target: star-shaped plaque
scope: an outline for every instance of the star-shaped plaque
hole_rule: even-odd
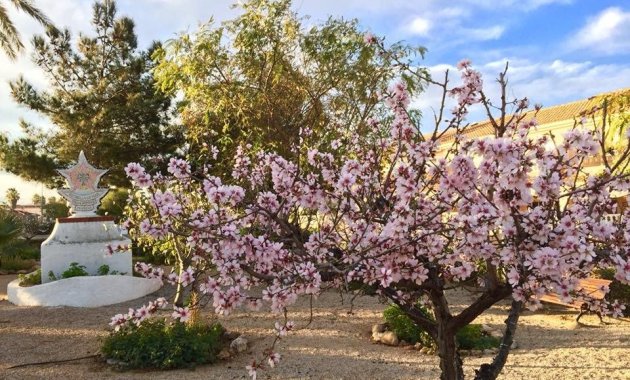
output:
[[[77,164],[66,169],[57,170],[66,179],[69,189],[58,189],[59,194],[70,202],[74,216],[94,216],[101,199],[108,192],[108,188],[98,188],[98,183],[107,170],[97,169],[87,162],[83,151],[81,150]]]

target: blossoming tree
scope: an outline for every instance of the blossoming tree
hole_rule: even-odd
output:
[[[382,97],[391,111],[385,119],[372,121],[373,133],[366,136],[351,135],[335,144],[346,146],[342,153],[317,146],[303,129],[298,161],[292,162],[272,152],[251,152],[246,145],[238,150],[229,184],[182,160],[171,159],[167,175],[147,173],[140,164],[129,164],[126,171],[137,187],[128,227],[145,244],[174,244],[180,270],[168,276],[144,263],[137,267],[148,276],[160,276],[171,282],[188,287],[211,302],[216,313],[227,314],[239,306],[268,307],[280,315],[276,328],[278,336],[285,335],[294,326],[286,317],[286,310],[300,295],[316,295],[328,287],[370,286],[394,303],[436,341],[443,379],[460,379],[464,376],[454,334],[496,303],[507,298],[511,300],[505,333],[496,357],[477,371],[478,379],[495,379],[506,362],[521,310],[540,308],[540,296],[554,291],[567,301],[580,298],[595,311],[618,315],[624,306],[592,298],[576,286],[597,266],[614,267],[619,281],[630,282],[630,214],[614,224],[604,219],[611,191],[628,191],[630,180],[622,174],[630,155],[630,145],[614,160],[605,160],[605,171],[598,175],[586,173],[585,159],[606,152],[605,139],[601,138],[605,123],[594,130],[579,123],[562,138],[529,136],[537,124],[527,111],[527,99],[507,101],[505,71],[498,76],[503,97],[494,104],[483,90],[481,76],[465,61],[459,66],[464,84],[451,88],[447,74],[443,82],[432,82],[458,101],[451,113],[445,110],[444,100],[436,113],[433,128],[419,127],[408,111],[410,99],[403,84],[396,84]],[[481,139],[467,139],[465,117],[470,106],[479,103],[485,108],[494,128],[494,136]],[[456,314],[449,305],[447,289],[476,281],[482,290],[475,300]],[[271,347],[265,359],[248,366],[251,376],[266,365],[274,366],[280,358]],[[111,324],[118,326],[145,318],[147,310],[117,316]],[[193,306],[176,305],[173,317],[186,321]],[[431,309],[434,318],[429,318],[419,309],[421,304]],[[161,300],[147,308],[154,312]]]

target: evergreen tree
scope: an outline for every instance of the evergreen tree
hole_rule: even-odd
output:
[[[38,91],[22,77],[11,83],[12,96],[17,102],[48,117],[58,127],[51,132],[45,132],[23,122],[22,127],[27,135],[12,142],[5,138],[0,140],[0,160],[4,169],[28,179],[51,183],[56,174],[54,169],[76,161],[81,149],[93,165],[111,170],[104,180],[110,185],[126,185],[127,181],[124,176],[123,168],[128,162],[141,161],[171,153],[178,147],[180,140],[178,129],[170,124],[172,114],[170,97],[156,90],[150,71],[152,67],[150,55],[160,45],[156,42],[146,51],[138,51],[133,21],[126,17],[116,17],[116,7],[114,1],[106,1],[94,3],[92,23],[95,29],[95,36],[79,35],[76,48],[72,48],[72,39],[69,30],[48,29],[46,36],[37,36],[33,38],[34,62],[48,75],[49,87],[47,91]]]

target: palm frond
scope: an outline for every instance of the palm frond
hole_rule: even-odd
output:
[[[11,1],[17,9],[24,12],[37,21],[43,25],[47,27],[52,26],[52,23],[48,17],[39,9],[33,5],[32,1],[28,0],[11,0]]]
[[[19,34],[15,26],[9,17],[6,7],[0,2],[0,46],[5,52],[9,58],[14,59],[16,58],[17,54],[23,47],[19,37]]]

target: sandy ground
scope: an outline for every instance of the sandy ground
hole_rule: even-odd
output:
[[[250,340],[250,350],[215,366],[202,366],[192,370],[140,372],[117,372],[96,358],[60,363],[9,368],[18,364],[77,358],[97,353],[100,339],[107,334],[106,326],[111,316],[147,302],[157,295],[108,307],[85,309],[65,307],[48,308],[36,307],[17,307],[9,303],[2,293],[6,279],[0,278],[0,315],[0,379],[90,379],[97,378],[120,379],[172,379],[184,377],[194,379],[248,379],[244,367],[253,359],[258,358],[271,341],[271,329],[276,318],[268,313],[239,312],[220,320],[228,329],[245,335]],[[339,294],[327,293],[314,302],[314,320],[308,328],[302,329],[284,339],[278,347],[283,359],[278,367],[260,374],[258,379],[435,379],[439,377],[437,357],[399,347],[389,347],[371,343],[369,337],[371,325],[380,321],[383,306],[376,298],[366,297],[356,299],[353,314],[349,314],[348,300],[341,306]],[[630,379],[630,321],[607,319],[608,325],[599,325],[596,316],[583,317],[582,321],[593,327],[583,327],[575,324],[575,311],[553,308],[547,311],[523,314],[516,337],[519,347],[512,351],[500,379]],[[500,305],[486,312],[476,321],[498,327],[504,324],[506,305]],[[300,327],[305,325],[309,314],[308,300],[304,299],[295,307],[289,317]],[[479,365],[490,360],[490,356],[478,357],[466,356],[464,361],[468,378]],[[471,295],[463,292],[452,295],[452,305],[463,304]]]

